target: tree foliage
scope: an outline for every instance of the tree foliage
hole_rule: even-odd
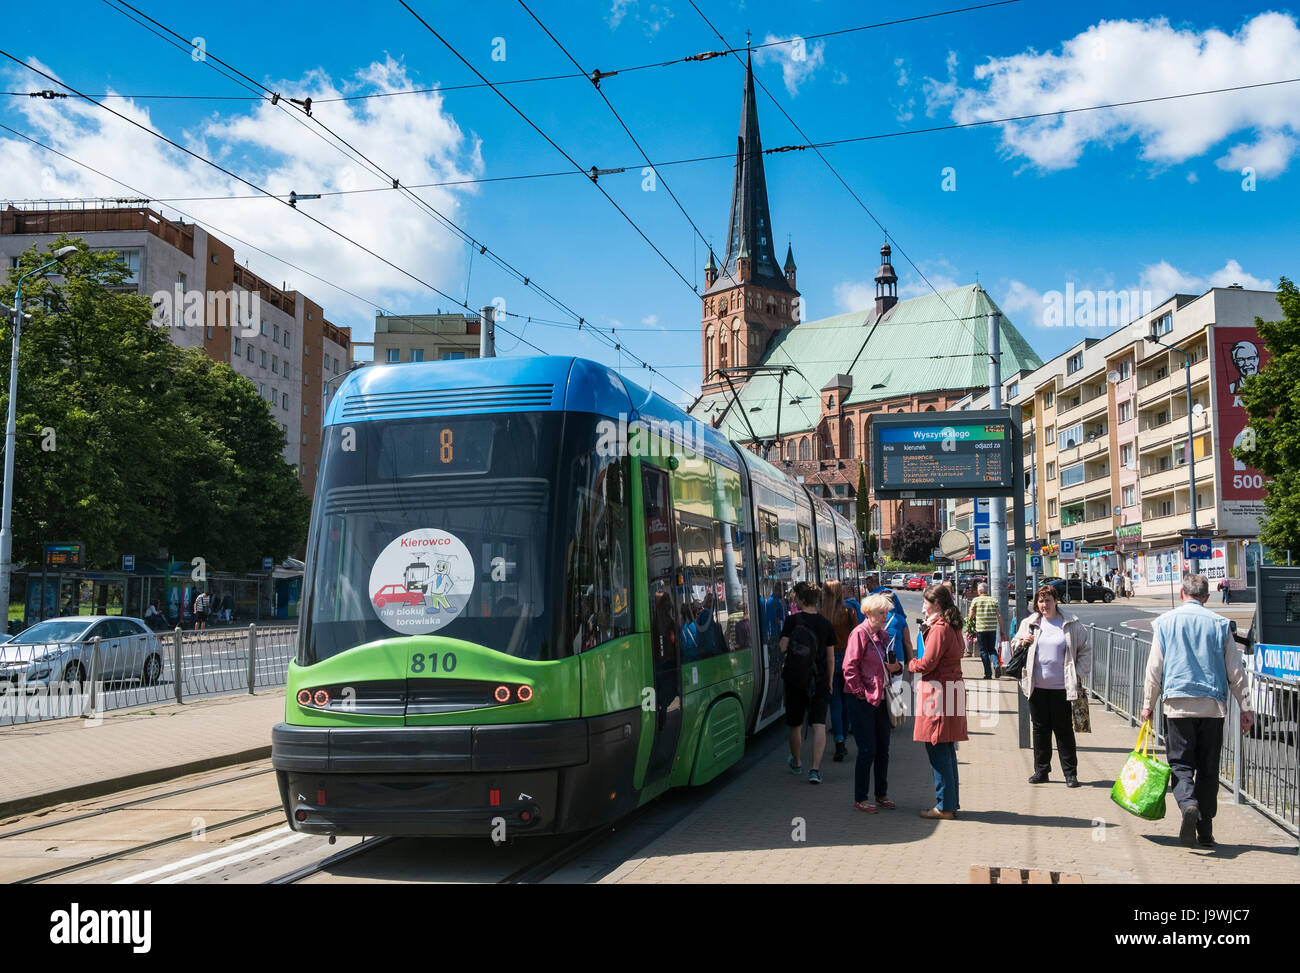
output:
[[[1232,452],[1235,457],[1273,478],[1264,500],[1265,512],[1260,537],[1263,544],[1275,550],[1300,550],[1300,288],[1284,276],[1279,283],[1278,301],[1283,311],[1283,320],[1272,322],[1256,319],[1256,327],[1271,356],[1266,366],[1244,382],[1241,391],[1242,403],[1250,420],[1251,436]]]
[[[921,563],[931,561],[933,551],[939,542],[939,532],[933,527],[914,521],[909,521],[902,524],[893,534],[891,546],[891,558],[898,560]]]
[[[14,560],[39,563],[44,541],[83,540],[91,567],[113,567],[122,552],[152,558],[161,547],[175,556],[205,556],[210,567],[239,570],[255,566],[263,556],[284,557],[304,541],[310,501],[302,494],[295,471],[282,459],[283,435],[252,383],[194,349],[177,349],[165,329],[154,326],[149,298],[134,293],[115,254],[88,250],[79,241],[60,238],[49,250],[75,242],[81,249],[61,266],[62,280],[31,276],[24,283],[23,304],[32,319],[23,326],[20,352],[14,504]],[[17,273],[34,269],[51,258],[33,248],[22,256],[19,269],[0,290],[6,304],[13,304]],[[8,370],[0,376],[0,409],[7,408]]]

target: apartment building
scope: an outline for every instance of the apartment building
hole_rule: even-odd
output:
[[[1235,285],[1195,295],[1177,294],[1132,323],[1102,338],[1087,338],[1039,368],[1014,374],[1003,382],[1003,401],[1021,409],[1026,481],[1024,494],[1008,504],[1008,536],[1015,516],[1024,516],[1027,536],[1044,542],[1042,575],[1103,577],[1112,569],[1136,573],[1138,593],[1166,593],[1183,572],[1182,539],[1190,534],[1192,502],[1196,504],[1196,534],[1212,538],[1213,556],[1199,565],[1214,583],[1225,578],[1233,589],[1252,588],[1261,552],[1256,539],[1266,490],[1263,476],[1230,456],[1247,423],[1237,390],[1241,379],[1267,365],[1267,353],[1254,327],[1254,319],[1277,320],[1282,315],[1274,292],[1247,290]],[[952,502],[949,517],[958,528],[971,530],[974,501]],[[1079,553],[1074,563],[1060,560],[1060,541],[1073,540]],[[963,409],[988,408],[986,391],[957,403]],[[1189,370],[1191,387],[1190,424],[1187,390]]]
[[[353,355],[359,357],[362,349],[371,348],[371,358],[361,359],[365,363],[391,363],[454,360],[479,357],[480,323],[478,316],[439,312],[434,314],[408,315],[376,315],[374,341],[352,343]]]
[[[255,385],[285,435],[284,460],[296,467],[304,492],[313,493],[321,444],[321,424],[328,391],[325,384],[351,356],[351,330],[330,324],[321,306],[299,292],[268,282],[237,262],[233,247],[196,225],[171,220],[143,205],[89,206],[81,203],[69,208],[20,208],[10,205],[0,212],[0,259],[5,267],[15,266],[20,255],[34,245],[46,246],[62,234],[82,239],[91,249],[116,252],[129,273],[121,286],[152,298],[155,325],[166,328],[176,346],[198,348],[214,360],[225,362]]]

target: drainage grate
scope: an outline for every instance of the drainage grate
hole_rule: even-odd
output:
[[[1026,868],[991,866],[970,866],[970,884],[1084,884],[1081,874]]]

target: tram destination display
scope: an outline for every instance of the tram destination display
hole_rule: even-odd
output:
[[[1018,433],[1007,412],[968,412],[954,413],[902,414],[872,419],[872,459],[874,493],[881,498],[919,498],[1011,496],[1013,491],[1013,438]]]

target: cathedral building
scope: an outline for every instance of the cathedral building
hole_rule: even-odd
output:
[[[707,288],[703,295],[701,394],[689,411],[799,479],[852,521],[860,504],[868,506],[868,528],[886,552],[896,530],[909,521],[941,529],[939,501],[876,501],[870,487],[869,449],[872,417],[882,413],[944,411],[972,392],[988,389],[987,317],[1001,311],[978,283],[899,301],[890,244],[881,246],[873,306],[815,321],[803,320],[792,245],[779,266],[775,254],[751,63],[747,68],[738,140],[727,247],[720,267],[711,251],[704,269]],[[999,319],[1003,380],[1040,367],[1043,361],[1004,315]],[[859,463],[867,466],[868,497],[858,497]]]

